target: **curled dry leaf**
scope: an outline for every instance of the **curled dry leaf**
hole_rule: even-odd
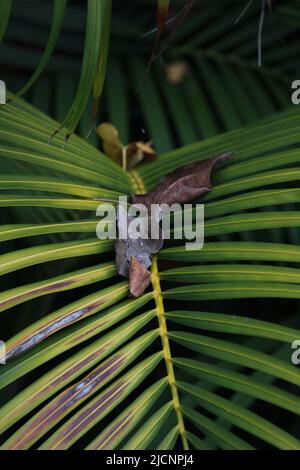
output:
[[[145,240],[140,238],[136,240],[129,239],[125,240],[120,239],[116,241],[115,245],[116,257],[116,262],[118,273],[124,277],[129,278],[129,282],[130,294],[134,297],[138,297],[143,294],[150,283],[150,272],[148,269],[151,265],[151,256],[161,250],[163,244],[163,240]]]
[[[146,143],[141,141],[137,142],[134,142],[126,146],[127,167],[129,170],[134,168],[136,165],[144,160],[150,162],[156,159],[156,155],[154,150],[152,146],[151,147],[151,142]]]
[[[139,163],[144,160],[150,162],[156,158],[155,152],[150,142],[139,141],[124,145],[121,141],[117,130],[111,123],[103,123],[97,127],[97,132],[102,141],[103,149],[106,155],[118,164],[125,167],[124,169],[132,169]],[[125,158],[125,165],[124,162],[124,156]]]
[[[145,268],[145,266],[138,261],[136,257],[132,256],[130,263],[129,275],[130,283],[129,289],[130,287],[130,294],[134,297],[138,297],[143,294],[149,285],[151,281],[151,274],[149,270]]]
[[[103,123],[97,127],[97,132],[102,140],[103,149],[106,155],[108,156],[117,163],[121,165],[122,163],[122,151],[123,145],[119,138],[119,134],[116,128],[112,124],[108,123]]]
[[[151,232],[151,204],[155,204],[159,205],[166,204],[170,206],[176,203],[182,204],[190,201],[199,196],[211,191],[212,187],[211,178],[211,173],[213,168],[216,164],[229,158],[233,154],[229,153],[225,153],[200,162],[193,163],[179,168],[165,176],[154,191],[144,195],[133,195],[133,204],[144,204],[147,208],[149,212],[148,223],[148,236]],[[126,239],[118,239],[115,245],[117,269],[119,274],[125,277],[129,277],[130,293],[135,297],[139,297],[143,293],[150,283],[151,275],[149,269],[152,263],[151,259],[152,255],[160,251],[164,242],[162,232],[158,239],[144,238],[133,239],[128,236]],[[128,215],[127,220],[127,227],[134,218]],[[120,224],[120,218],[118,218],[118,224]],[[119,232],[121,228],[119,225]]]
[[[118,212],[118,218],[117,218],[119,237],[116,241],[115,247],[116,253],[116,260],[118,271],[118,273],[125,277],[128,277],[130,261],[132,257],[136,257],[139,262],[147,268],[151,266],[151,258],[152,254],[158,253],[163,245],[162,231],[158,234],[158,238],[151,238],[151,217],[148,218],[148,233],[146,238],[138,237],[140,238],[132,238],[128,232],[128,228],[135,219],[135,217],[127,214],[127,221],[120,217]],[[119,234],[128,234],[124,240]],[[121,225],[126,223],[126,227]]]
[[[149,209],[151,208],[151,204],[166,204],[171,205],[175,203],[179,203],[182,204],[188,202],[197,197],[211,191],[212,187],[211,180],[211,173],[214,166],[219,163],[229,158],[233,154],[229,153],[225,153],[203,161],[193,163],[179,168],[165,176],[154,191],[144,195],[133,195],[133,204],[138,203],[143,204]]]

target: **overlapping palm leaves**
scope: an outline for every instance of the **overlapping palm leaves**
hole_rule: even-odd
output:
[[[40,206],[90,211],[92,217],[55,223],[1,226],[3,240],[54,233],[88,233],[84,239],[37,246],[2,254],[1,274],[49,261],[96,254],[98,262],[89,267],[10,290],[1,294],[1,310],[42,295],[93,284],[94,292],[41,318],[24,329],[7,343],[8,365],[1,369],[3,387],[68,350],[73,354],[22,391],[3,407],[2,432],[44,403],[24,425],[17,429],[5,444],[5,448],[26,448],[39,440],[67,415],[67,420],[42,444],[42,448],[68,448],[93,427],[100,432],[89,448],[116,445],[147,447],[158,437],[165,422],[172,437],[180,433],[186,446],[197,442],[188,434],[190,421],[210,436],[210,425],[194,406],[202,407],[232,424],[280,448],[296,448],[300,446],[296,438],[251,411],[216,394],[218,385],[272,403],[296,414],[300,411],[300,399],[282,386],[258,381],[242,371],[244,367],[299,386],[300,374],[292,364],[235,341],[230,335],[252,336],[289,344],[300,335],[298,330],[255,319],[255,314],[246,321],[244,317],[201,312],[201,300],[264,297],[299,299],[299,271],[295,266],[300,257],[297,245],[268,242],[209,241],[209,237],[252,230],[299,227],[300,219],[297,211],[280,211],[281,205],[299,202],[300,193],[297,187],[299,152],[297,148],[299,117],[296,111],[286,112],[254,126],[215,137],[161,156],[156,162],[144,166],[129,175],[79,138],[71,140],[68,148],[62,151],[57,140],[48,146],[47,137],[56,124],[44,117],[42,132],[39,116],[34,117],[28,104],[17,102],[0,110],[7,142],[2,145],[3,158],[26,160],[61,173],[56,178],[22,175],[1,177],[1,188],[10,190],[7,195],[2,191],[1,206]],[[199,253],[188,253],[180,246],[166,248],[159,255],[157,272],[153,271],[153,290],[137,300],[126,300],[128,285],[116,278],[114,261],[101,264],[101,254],[113,250],[112,242],[96,240],[94,212],[96,204],[92,196],[116,198],[122,186],[124,193],[133,192],[137,179],[150,189],[163,174],[175,168],[183,161],[190,162],[212,155],[225,147],[235,151],[235,158],[216,173],[214,191],[204,198],[206,205],[206,245]],[[166,357],[171,342],[172,350],[177,342],[200,355],[201,359],[189,359],[189,353]],[[153,427],[140,428],[137,423],[153,409],[159,408],[160,421],[150,417]],[[250,444],[228,431],[230,438],[222,447],[247,448]],[[123,402],[119,416],[102,431],[101,420]],[[157,382],[153,369],[166,360],[168,374]],[[210,391],[194,384],[195,375],[216,386]],[[159,270],[163,259],[179,262],[181,267]],[[141,385],[144,398],[131,398],[130,393]],[[180,310],[167,311],[168,299],[176,300]],[[275,204],[278,210],[267,213],[255,209]],[[181,400],[189,396],[195,400],[192,405],[182,407]],[[184,309],[186,300],[195,300],[195,308]],[[203,332],[217,332],[224,334],[222,340]],[[117,427],[118,431],[114,440],[108,429]],[[100,288],[103,279],[109,279],[109,287]],[[42,197],[34,193],[37,188],[45,193]],[[176,381],[169,390],[172,373]],[[181,368],[191,376],[181,377]],[[177,417],[174,404],[181,406]],[[284,187],[286,183],[295,185],[294,189]],[[165,280],[174,284],[165,288]],[[211,358],[217,359],[217,364],[211,364]],[[94,343],[85,342],[96,336]],[[17,140],[8,140],[13,133]]]

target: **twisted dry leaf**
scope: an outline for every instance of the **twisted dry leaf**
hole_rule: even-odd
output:
[[[199,196],[211,191],[212,187],[211,178],[211,173],[214,166],[230,157],[232,153],[224,153],[224,154],[202,161],[183,166],[165,176],[154,191],[144,195],[133,195],[133,204],[144,204],[151,215],[151,204],[166,204],[170,206],[176,203],[183,204],[190,201]],[[164,242],[162,234],[159,239],[143,238],[134,239],[128,238],[126,240],[118,239],[115,244],[117,269],[119,274],[125,277],[129,278],[130,292],[132,296],[139,297],[146,289],[150,283],[151,278],[151,274],[148,268],[151,266],[151,259],[152,255],[160,251]],[[151,233],[151,218],[149,215],[148,220],[149,233]],[[127,220],[128,225],[133,218],[129,216]]]
[[[142,295],[149,285],[151,281],[151,275],[150,271],[133,256],[130,263],[129,277],[130,281],[130,292],[132,296],[137,298]]]
[[[146,142],[140,141],[134,142],[124,145],[121,141],[117,129],[110,123],[105,122],[97,127],[97,133],[102,140],[102,144],[105,154],[118,164],[129,170],[134,168],[139,163],[144,160],[150,162],[156,159],[155,151],[152,146],[151,142]],[[123,159],[125,154],[125,166]]]
[[[171,205],[176,203],[183,204],[190,201],[199,196],[211,191],[212,187],[211,179],[210,179],[212,170],[215,165],[229,158],[233,154],[229,153],[224,153],[224,154],[202,161],[189,164],[179,168],[165,176],[154,191],[144,195],[133,195],[133,202],[134,204],[138,203],[143,204],[149,209],[151,208],[151,204],[166,204]]]

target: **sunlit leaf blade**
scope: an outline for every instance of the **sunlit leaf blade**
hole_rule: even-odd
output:
[[[250,213],[231,215],[206,221],[204,232],[207,237],[224,234],[229,234],[246,231],[279,228],[300,227],[300,217],[298,211],[273,211],[270,213]],[[179,238],[182,233],[182,227],[175,227],[172,234],[175,238]],[[185,228],[186,230],[191,228],[195,229],[195,226],[193,227],[188,223]]]
[[[158,450],[173,450],[179,435],[178,428],[176,427],[170,431],[161,442],[157,447]]]
[[[98,201],[92,200],[88,200],[76,198],[65,198],[61,197],[57,198],[53,197],[36,197],[13,195],[9,195],[5,196],[0,196],[0,207],[26,207],[35,208],[39,207],[44,208],[71,209],[85,211],[91,211],[95,212],[100,204]],[[93,222],[89,221],[87,223],[89,227]],[[36,213],[38,209],[34,209],[34,213]],[[38,219],[39,223],[42,220]],[[96,224],[94,222],[94,228]]]
[[[54,433],[41,447],[42,451],[49,449],[53,450],[58,449],[63,450],[69,448],[75,441],[115,407],[126,398],[153,369],[158,364],[161,359],[161,353],[156,353],[140,363],[122,377],[118,379],[114,383],[71,418],[62,426],[58,432]]]
[[[212,357],[237,364],[253,369],[262,371],[266,373],[290,382],[296,385],[300,386],[300,373],[292,364],[288,364],[282,360],[278,359],[245,346],[240,345],[232,342],[204,336],[192,333],[182,332],[172,332],[169,333],[172,339],[188,348]]]
[[[84,179],[90,182],[93,181],[105,187],[119,191],[122,187],[126,191],[130,190],[131,184],[130,177],[115,163],[85,141],[74,135],[66,147],[62,149],[62,137],[59,135],[53,138],[49,145],[49,135],[57,129],[57,122],[53,120],[33,107],[18,98],[12,105],[1,107],[0,124],[1,122],[0,137],[6,152],[0,153],[4,158],[7,151],[9,158],[13,158],[43,166],[56,169],[71,175],[78,180]]]
[[[136,333],[141,328],[147,324],[152,318],[152,311],[137,317],[135,321],[130,321],[86,347],[61,363],[24,390],[10,401],[4,408],[5,413],[4,418],[1,423],[2,430],[6,429],[20,418],[52,395],[66,385],[113,352]],[[98,331],[105,331],[105,318],[104,321],[98,325]],[[67,343],[68,348],[76,345],[75,341],[74,344]],[[4,372],[4,380],[9,383]],[[81,341],[77,340],[77,344],[84,341],[81,337]]]
[[[3,448],[10,449],[23,449],[27,448],[40,438],[46,432],[50,430],[53,426],[81,404],[89,397],[101,389],[112,379],[128,366],[144,349],[150,345],[157,336],[157,332],[151,332],[142,336],[123,348],[107,359],[81,380],[59,394],[19,430],[12,438],[4,444]],[[126,379],[122,378],[116,387],[112,386],[111,394],[118,393],[118,389],[122,389],[122,385],[126,387]],[[51,448],[57,447],[56,442],[52,441]],[[74,431],[73,424],[70,429]],[[158,357],[156,354],[156,362]]]
[[[125,297],[128,293],[128,284],[124,282],[89,295],[68,305],[65,306],[34,323],[12,338],[7,344],[7,360],[22,354],[46,339],[51,335],[66,327],[91,315],[115,303]]]
[[[187,436],[189,441],[192,445],[194,449],[199,450],[210,450],[203,440],[202,440],[197,436],[193,433],[189,432],[187,432]]]
[[[284,391],[277,387],[269,385],[263,384],[253,378],[249,378],[245,375],[235,372],[226,370],[213,365],[189,359],[180,358],[176,358],[172,361],[178,366],[198,378],[203,378],[221,387],[229,388],[231,390],[251,395],[258,399],[268,402],[299,415],[300,413],[300,399],[293,395]]]
[[[8,362],[2,370],[0,388],[3,388],[26,373],[31,371],[60,354],[66,351],[102,332],[126,317],[151,300],[151,293],[133,301],[125,301],[102,312],[96,313],[77,324],[71,325],[69,328],[57,333],[38,345]],[[111,344],[111,334],[107,337],[101,338],[100,347],[102,352],[102,342],[109,341]],[[69,364],[73,365],[77,358],[76,354],[70,360]],[[50,381],[50,376],[56,373],[56,369],[50,372],[46,379]],[[146,319],[151,319],[152,312],[144,314]],[[115,338],[118,338],[119,330],[117,327],[115,331],[116,335]],[[88,349],[87,352],[92,352],[91,359],[95,359],[93,352]],[[39,388],[39,380],[33,386]],[[137,318],[138,323],[141,320]],[[67,365],[64,362],[63,367]]]
[[[216,183],[223,183],[242,177],[248,176],[257,173],[258,171],[262,171],[274,169],[286,166],[295,163],[299,163],[300,159],[300,153],[298,149],[289,149],[288,151],[275,153],[270,155],[264,155],[237,163],[233,161],[231,165],[220,169],[214,178]]]
[[[92,233],[96,231],[96,228],[105,227],[105,221],[102,225],[101,221],[95,221],[87,219],[88,220],[79,220],[75,222],[70,221],[53,224],[27,224],[3,225],[0,229],[0,241],[15,240],[21,238],[33,236],[62,233]],[[73,203],[69,205],[64,202],[68,199],[42,199],[38,198],[37,202],[45,201],[45,206],[50,207],[56,206],[54,201],[58,201],[58,207],[66,206],[64,207],[72,207]],[[87,203],[85,206],[81,206],[81,209],[92,210]],[[91,207],[94,204],[90,204]],[[112,226],[109,223],[108,226]]]
[[[236,404],[249,409],[255,402],[255,398],[249,395],[242,393],[237,392],[231,396],[231,401]],[[252,376],[255,380],[259,380],[261,383],[272,384],[275,380],[274,376],[267,375],[263,373],[258,371],[254,371]],[[286,347],[281,347],[274,352],[273,353],[274,357],[285,360],[289,352]],[[217,422],[228,429],[230,429],[234,426],[229,422],[220,417],[217,420]],[[208,440],[209,445],[213,445]],[[209,389],[212,391],[215,389]]]
[[[161,279],[181,283],[206,283],[227,281],[230,276],[231,282],[239,281],[254,281],[292,283],[299,284],[300,282],[300,270],[295,268],[291,268],[261,265],[252,265],[240,264],[234,265],[232,264],[227,266],[221,265],[184,266],[180,268],[175,268],[164,271],[160,274]]]
[[[223,450],[251,450],[254,448],[245,441],[216,423],[212,420],[192,409],[187,407],[183,407],[183,415],[196,425],[198,429],[213,438]],[[204,446],[200,440],[200,442],[200,448]],[[198,440],[196,445],[199,446]]]
[[[280,449],[289,450],[300,450],[300,442],[296,438],[260,416],[250,411],[232,403],[228,400],[204,390],[199,389],[191,385],[185,383],[179,382],[179,388],[184,391],[191,394],[201,400],[201,406],[205,409],[219,416],[221,416],[247,432],[254,435]]]
[[[5,291],[0,294],[0,311],[3,311],[26,301],[45,295],[52,293],[66,291],[66,290],[78,288],[82,286],[92,284],[111,277],[116,274],[115,264],[106,263],[106,264],[94,266],[45,280],[23,286]]]
[[[293,262],[300,263],[300,247],[294,245],[259,242],[233,242],[206,242],[201,250],[187,251],[184,246],[163,249],[159,254],[159,258],[183,262],[216,261],[246,261],[244,260]]]
[[[119,195],[117,192],[104,190],[100,188],[74,184],[70,182],[63,182],[61,178],[45,178],[33,176],[1,175],[1,182],[0,189],[14,189],[18,188],[21,190],[39,190],[47,192],[66,194],[76,196],[80,196],[84,198],[103,198],[117,201]]]
[[[94,239],[90,239],[90,240],[67,242],[32,247],[1,255],[0,258],[1,262],[0,275],[6,274],[13,271],[45,262],[70,258],[78,256],[83,256],[103,253],[111,250],[112,246],[111,241],[102,241]]]
[[[285,283],[263,283],[253,282],[249,283],[245,282],[236,282],[233,284],[226,282],[219,282],[217,283],[211,283],[204,285],[188,285],[184,287],[178,287],[165,291],[164,294],[165,298],[176,300],[192,300],[196,301],[201,300],[231,299],[250,298],[289,298],[300,299],[300,289],[297,285]]]
[[[235,314],[229,315],[219,313],[191,311],[179,311],[168,312],[166,313],[167,317],[174,322],[205,330],[234,334],[248,335],[256,338],[260,337],[272,339],[290,344],[300,335],[298,330],[282,325],[261,321],[248,316],[243,317]]]
[[[238,179],[225,183],[216,186],[210,194],[204,196],[202,200],[205,202],[231,194],[241,191],[241,190],[252,189],[262,186],[265,186],[279,183],[283,183],[289,181],[299,181],[300,177],[300,172],[299,168],[296,167],[292,168],[269,171],[267,172],[262,172],[258,175],[251,175],[247,177]]]
[[[258,338],[252,338],[246,342],[247,346],[258,349],[268,354],[274,353],[274,342],[266,342]],[[255,404],[255,397],[241,393],[232,393],[230,399],[233,402],[249,409],[254,402]],[[255,378],[266,384],[273,384],[277,378],[259,371],[253,371],[250,375]],[[218,388],[217,384],[201,379],[192,382],[199,387],[212,392],[216,392]],[[226,370],[233,371],[242,372],[243,370],[242,366],[221,360],[217,360],[216,364],[220,367]],[[196,398],[190,395],[185,395],[182,399],[182,406],[185,406],[195,408],[198,402]],[[231,430],[232,426],[231,424],[219,417],[216,422],[226,429]],[[208,437],[204,440],[209,446],[210,448],[214,449],[219,446]],[[281,347],[281,354],[279,357],[276,353],[274,356],[285,360],[287,349],[285,346],[285,355],[283,358],[282,351],[283,347]],[[204,358],[199,356],[199,360]]]
[[[154,437],[159,436],[159,434],[161,427],[167,419],[173,408],[171,403],[168,403],[165,405],[150,417],[146,422],[129,440],[123,448],[125,450],[143,450],[149,448],[150,444]]]
[[[150,163],[147,167],[141,167],[138,172],[145,182],[148,190],[152,189],[162,176],[180,166],[181,162],[190,163],[195,161],[204,160],[209,156],[219,154],[225,151],[235,152],[232,160],[232,164],[244,161],[250,161],[264,152],[271,152],[284,145],[288,145],[299,142],[299,135],[296,130],[299,125],[299,117],[296,112],[292,110],[276,116],[276,119],[269,119],[262,123],[213,137],[202,142],[190,145],[165,154],[159,160],[157,164]],[[259,166],[257,166],[256,173],[259,172]],[[277,178],[281,178],[278,173]],[[206,195],[204,199],[209,198]]]
[[[215,216],[224,215],[228,213],[233,213],[238,211],[252,209],[260,207],[293,203],[300,203],[300,189],[289,189],[285,188],[285,189],[254,191],[230,198],[215,202],[209,203],[205,205],[205,216],[210,218]]]
[[[87,448],[87,450],[110,450],[118,448],[119,445],[128,435],[147,413],[155,401],[161,394],[167,384],[166,379],[162,379],[150,387],[138,398],[131,405],[126,408],[124,412],[117,417],[113,422],[102,431],[100,435],[91,442]]]
[[[71,163],[66,153],[64,159],[58,159],[41,152],[35,153],[33,150],[29,151],[22,149],[22,151],[9,147],[6,145],[1,145],[0,154],[3,158],[13,162],[18,161],[24,162],[35,165],[38,167],[49,169],[61,172],[64,176],[64,178],[68,177],[70,178],[74,177],[77,181],[79,179],[95,183],[100,183],[99,173],[95,171],[95,167],[93,170],[89,168],[89,164],[84,168],[77,159]],[[105,184],[106,180],[104,177],[101,184]]]

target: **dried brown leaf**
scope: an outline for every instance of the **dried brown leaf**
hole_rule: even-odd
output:
[[[102,140],[102,144],[104,152],[108,156],[114,161],[120,165],[122,165],[122,153],[123,145],[119,138],[119,134],[116,128],[111,124],[105,122],[98,126],[97,131],[98,134]]]
[[[132,169],[139,163],[144,160],[149,162],[156,159],[156,154],[150,142],[136,141],[125,146],[119,138],[119,134],[116,128],[110,123],[105,122],[98,126],[97,133],[102,140],[102,144],[105,154],[125,169]],[[125,161],[123,161],[123,157],[125,157]]]
[[[212,187],[211,178],[211,173],[213,168],[216,164],[229,158],[233,154],[229,153],[225,153],[206,160],[186,165],[177,169],[164,177],[153,192],[143,195],[133,195],[133,204],[144,204],[150,210],[149,221],[151,213],[151,204],[166,204],[170,206],[176,203],[182,204],[190,201],[196,197],[211,191]],[[150,283],[151,275],[148,269],[151,265],[151,260],[152,254],[157,253],[163,246],[163,237],[162,233],[160,239],[132,239],[130,238],[117,240],[115,248],[116,252],[116,261],[118,273],[125,277],[129,277],[130,289],[131,295],[135,297],[141,296]],[[128,216],[128,224],[133,218]]]
[[[151,275],[150,271],[145,268],[137,259],[137,258],[133,256],[130,261],[129,276],[130,292],[133,297],[138,297],[142,295],[149,285],[151,281]]]
[[[154,191],[144,195],[133,195],[133,203],[141,203],[150,208],[152,204],[166,204],[171,205],[175,203],[183,204],[189,201],[212,190],[211,177],[211,173],[213,168],[216,164],[229,158],[233,154],[229,153],[224,153],[224,154],[202,161],[180,167],[163,178]]]

